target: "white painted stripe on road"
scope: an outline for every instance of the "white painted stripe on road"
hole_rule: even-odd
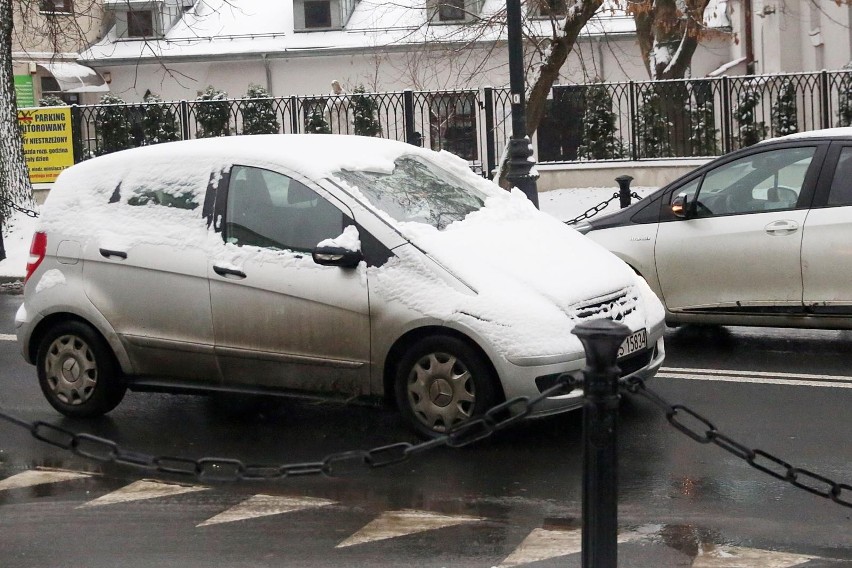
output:
[[[819,557],[756,549],[728,546],[717,546],[709,545],[706,549],[703,547],[699,548],[699,552],[693,563],[691,568],[787,568],[803,564]]]
[[[438,514],[426,511],[400,510],[385,513],[339,544],[337,548],[392,538],[468,523],[481,521],[481,518],[456,515],[452,516]]]
[[[91,477],[91,474],[86,473],[61,470],[48,470],[29,470],[9,477],[0,481],[0,491],[34,486],[71,480]]]
[[[0,341],[15,341],[17,340],[17,336],[13,334],[0,334]]]
[[[849,381],[852,381],[852,377],[848,376],[793,373],[749,371],[744,370],[714,369],[678,368],[661,367],[660,372],[679,373],[715,374],[733,376],[783,377],[805,380]]]
[[[197,527],[226,523],[280,514],[330,505],[336,503],[330,500],[307,497],[287,497],[258,494],[227,510],[197,525]]]
[[[146,480],[140,480],[115,491],[83,504],[77,508],[91,507],[166,497],[187,493],[207,490],[207,487],[183,485]]]
[[[852,379],[848,379],[846,383],[841,379],[834,379],[838,382],[830,381],[818,381],[786,379],[778,379],[742,376],[713,375],[670,373],[665,373],[661,372],[656,375],[661,378],[671,378],[678,379],[711,381],[745,383],[816,387],[841,388],[852,389]]]
[[[498,568],[507,568],[573,554],[579,554],[582,549],[582,530],[551,530],[538,528],[533,530],[515,550],[500,564]],[[638,529],[619,533],[617,539],[617,543],[624,543],[655,537],[659,532],[661,525],[649,525]]]

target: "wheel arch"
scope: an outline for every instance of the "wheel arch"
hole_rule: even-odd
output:
[[[107,337],[99,327],[81,316],[70,312],[56,312],[46,316],[36,325],[31,334],[27,348],[27,352],[28,360],[32,362],[36,361],[38,350],[41,343],[45,336],[52,328],[61,323],[72,321],[78,322],[88,326],[96,333],[108,348],[113,358],[123,373],[129,368],[129,361],[122,349],[117,349],[115,345],[107,339]]]
[[[426,337],[443,336],[455,338],[463,342],[478,353],[488,367],[496,381],[496,388],[501,401],[506,399],[500,378],[492,361],[483,348],[472,338],[460,331],[450,328],[439,326],[426,326],[410,330],[397,339],[388,352],[384,362],[383,373],[383,393],[384,399],[388,405],[396,406],[394,391],[394,384],[396,377],[396,371],[401,359],[409,348],[417,342]]]

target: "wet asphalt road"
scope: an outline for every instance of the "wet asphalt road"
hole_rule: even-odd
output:
[[[45,567],[346,566],[580,566],[580,554],[569,552],[581,514],[581,415],[577,413],[525,423],[462,450],[438,449],[393,466],[331,478],[312,476],[267,482],[213,483],[156,477],[183,492],[132,501],[126,495],[163,484],[139,484],[153,475],[126,467],[94,463],[36,441],[23,429],[0,422],[0,559],[3,568]],[[852,510],[772,478],[716,447],[698,444],[669,426],[660,410],[645,399],[631,398],[622,406],[619,444],[619,527],[625,542],[619,546],[619,566],[852,566]],[[711,419],[723,434],[840,483],[852,484],[852,387],[852,350],[851,332],[729,328],[683,328],[667,333],[667,372],[650,385],[672,403],[683,403]],[[279,400],[225,405],[200,397],[128,393],[123,403],[106,418],[88,422],[63,419],[50,408],[39,392],[33,368],[22,362],[14,341],[0,341],[0,407],[28,421],[39,420],[114,440],[124,448],[158,455],[235,458],[247,463],[280,464],[319,460],[333,452],[414,440],[391,410]],[[220,515],[243,503],[257,503],[259,495],[266,496],[265,516],[222,522]],[[0,295],[0,334],[9,334],[20,296]],[[11,484],[56,469],[73,479],[35,485]],[[833,387],[810,386],[816,375],[839,376]],[[744,377],[776,380],[782,384],[740,382]],[[724,369],[714,376],[700,370]]]

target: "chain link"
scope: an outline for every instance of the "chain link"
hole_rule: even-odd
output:
[[[236,459],[216,457],[205,457],[198,459],[170,456],[155,456],[150,454],[125,450],[113,441],[86,433],[76,433],[59,426],[40,421],[29,423],[13,416],[0,409],[0,418],[27,430],[38,440],[91,460],[114,463],[159,473],[190,477],[207,482],[221,482],[247,480],[265,480],[310,475],[342,476],[357,468],[378,468],[405,461],[413,456],[438,447],[463,447],[491,436],[495,432],[511,426],[530,414],[535,406],[547,398],[569,393],[581,384],[580,376],[566,373],[559,376],[555,384],[534,398],[517,397],[491,408],[480,417],[460,424],[450,429],[447,433],[420,443],[399,442],[366,450],[353,450],[329,454],[320,461],[278,465],[264,464],[246,464]]]
[[[644,397],[663,410],[669,423],[675,428],[694,440],[703,444],[712,443],[744,461],[753,468],[815,495],[829,499],[838,504],[852,508],[852,488],[849,484],[836,482],[823,476],[802,468],[795,467],[783,460],[763,450],[750,448],[719,432],[712,422],[697,412],[681,404],[672,405],[659,395],[648,388],[643,380],[637,377],[629,377],[620,381],[623,391]]]
[[[616,192],[608,199],[588,209],[580,215],[570,220],[564,222],[570,225],[591,218],[602,211],[614,200],[620,198],[620,194]],[[637,201],[643,198],[636,192],[634,191],[629,194],[631,198]]]
[[[25,208],[17,204],[11,200],[5,197],[0,196],[0,201],[12,209],[22,213],[29,217],[34,218],[39,217],[39,212]]]

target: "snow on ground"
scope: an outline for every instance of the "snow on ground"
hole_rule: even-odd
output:
[[[541,192],[539,198],[541,210],[563,221],[572,219],[612,196],[619,188],[614,187],[580,188],[570,188]],[[7,259],[0,261],[0,279],[6,280],[23,277],[28,259],[31,240],[37,221],[22,214],[16,214],[11,220],[12,228],[3,236]],[[647,187],[630,188],[642,197],[657,188]],[[618,199],[614,199],[601,214],[617,211],[619,205]]]

